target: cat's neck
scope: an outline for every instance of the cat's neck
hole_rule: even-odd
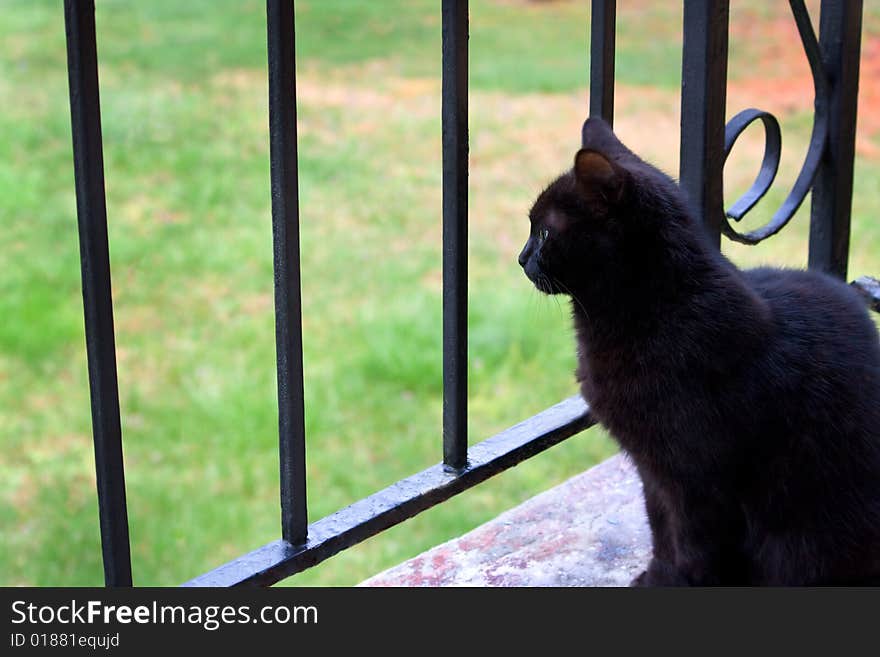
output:
[[[649,262],[623,263],[616,272],[611,273],[598,284],[573,285],[570,292],[575,329],[580,339],[598,349],[620,347],[635,348],[661,333],[687,332],[692,340],[697,334],[712,340],[708,332],[752,333],[763,330],[760,325],[768,319],[767,304],[751,290],[741,272],[731,263],[699,236],[685,232],[670,236],[668,242],[659,246],[660,251]]]

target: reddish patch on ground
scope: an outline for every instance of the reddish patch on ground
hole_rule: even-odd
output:
[[[384,580],[380,578],[374,585],[381,586],[405,586],[410,587],[423,586],[438,587],[444,585],[456,568],[447,551],[441,548],[432,554],[428,553],[420,555],[409,562],[409,569],[397,580],[392,578]]]
[[[503,528],[500,526],[490,526],[482,527],[462,537],[458,541],[458,548],[463,551],[486,551],[494,544]]]
[[[728,86],[728,108],[758,107],[772,112],[781,118],[786,113],[811,111],[814,94],[813,78],[803,49],[795,22],[790,14],[781,14],[772,18],[756,16],[731,17],[730,45],[733,56],[730,63],[730,82]],[[880,35],[870,33],[866,30],[862,37],[856,146],[857,154],[868,157],[880,157],[880,61]]]

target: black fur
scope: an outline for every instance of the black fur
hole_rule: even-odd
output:
[[[634,462],[642,478],[655,555],[634,585],[804,585],[880,583],[880,341],[862,300],[841,281],[815,272],[772,269],[739,270],[708,243],[675,182],[624,147],[603,122],[590,119],[585,129],[586,146],[577,154],[574,167],[542,191],[531,212],[531,235],[518,261],[541,291],[571,295],[578,353],[577,379],[594,413]]]

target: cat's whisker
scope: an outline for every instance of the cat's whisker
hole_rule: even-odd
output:
[[[575,295],[573,291],[556,278],[553,276],[553,282],[557,285],[571,297],[578,305],[584,314],[585,318],[589,321],[589,314],[580,299]]]

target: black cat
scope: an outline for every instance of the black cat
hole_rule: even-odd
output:
[[[541,192],[530,213],[531,235],[518,259],[528,277],[542,292],[572,297],[581,391],[594,413],[636,465],[642,480],[655,553],[647,569],[632,582],[637,585],[804,585],[880,583],[880,340],[861,298],[840,281],[819,273],[765,268],[741,271],[710,245],[675,182],[628,150],[602,121],[590,119],[584,127],[585,146],[575,157],[574,167]]]

